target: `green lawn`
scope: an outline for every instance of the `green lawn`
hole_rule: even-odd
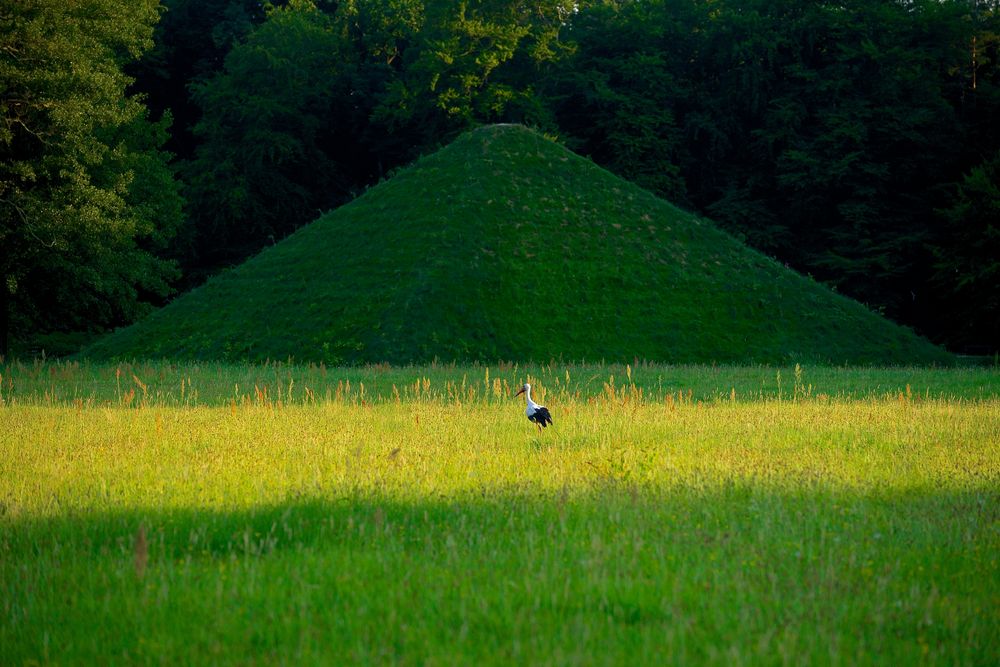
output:
[[[394,363],[502,359],[628,361],[636,357],[678,363],[708,363],[955,364],[951,354],[847,298],[744,245],[715,226],[602,169],[535,132],[516,126],[493,126],[471,131],[236,267],[222,273],[139,322],[93,342],[81,354],[95,360],[143,358],[213,361],[297,360],[332,365],[387,361]]]
[[[0,663],[298,664],[996,664],[1000,659],[1000,375],[996,370],[780,369],[761,367],[502,367],[364,368],[138,365],[3,365],[0,452]],[[539,435],[508,389],[529,376],[544,391],[556,425]]]

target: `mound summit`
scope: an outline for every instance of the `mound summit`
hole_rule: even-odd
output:
[[[134,325],[107,335],[82,353],[92,359],[165,358],[180,360],[286,360],[334,364],[375,362],[406,363],[432,360],[654,360],[670,362],[771,363],[950,363],[951,356],[907,330],[738,242],[708,222],[681,210],[524,127],[504,125],[473,130],[240,265],[217,276]]]

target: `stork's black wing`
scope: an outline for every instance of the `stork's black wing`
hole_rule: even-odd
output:
[[[529,418],[529,420],[544,427],[553,423],[549,411],[544,407],[539,407]]]

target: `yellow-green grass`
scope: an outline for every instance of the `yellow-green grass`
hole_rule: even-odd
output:
[[[540,434],[524,417],[522,403],[484,391],[485,368],[384,370],[430,377],[425,393],[362,399],[355,393],[301,402],[276,398],[181,402],[170,396],[138,398],[119,398],[133,378],[82,397],[6,393],[0,423],[0,663],[199,663],[604,664],[997,664],[1000,651],[1000,399],[949,391],[863,391],[864,399],[817,392],[730,399],[720,387],[701,400],[684,392],[640,392],[643,369],[627,369],[612,397],[607,376],[592,394],[558,387],[553,379],[582,370],[551,367],[532,376],[545,388],[556,425]],[[51,364],[37,373],[58,380],[80,367]],[[475,370],[478,394],[451,395],[434,384],[472,387]],[[112,366],[91,369],[98,377],[116,377]],[[804,380],[836,369],[799,370]]]

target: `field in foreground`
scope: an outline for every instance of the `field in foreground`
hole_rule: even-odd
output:
[[[488,378],[484,368],[329,371],[329,397],[304,369],[162,367],[164,390],[156,396],[152,367],[4,366],[0,442],[0,662],[305,663],[672,664],[997,664],[1000,653],[1000,401],[995,394],[996,372],[784,370],[781,394],[756,386],[778,379],[778,369],[633,368],[533,368],[530,376],[547,391],[556,426],[538,435],[505,388],[530,374],[512,367]],[[171,372],[205,388],[248,376],[256,388],[206,400],[180,388]],[[382,374],[384,391],[347,389],[341,373]],[[837,377],[861,394],[830,389]],[[272,372],[283,380],[260,387]],[[676,388],[677,378],[700,390]]]

